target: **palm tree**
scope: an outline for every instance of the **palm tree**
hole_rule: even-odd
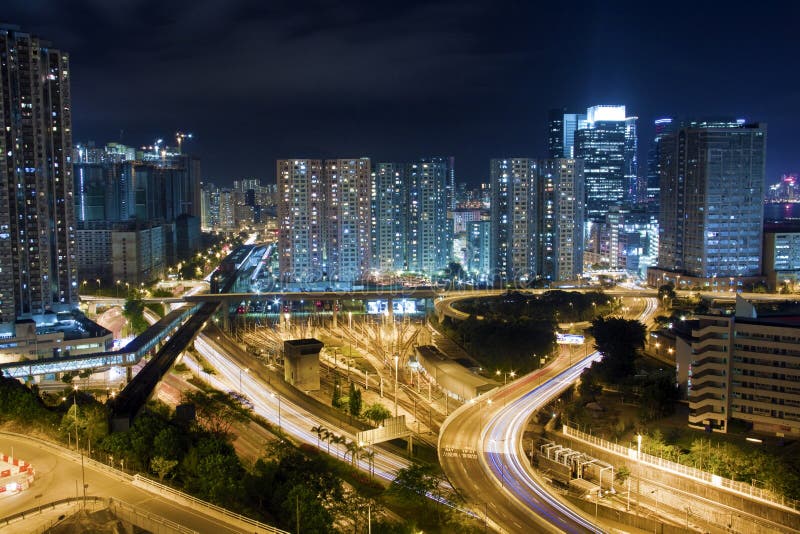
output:
[[[316,425],[316,426],[311,427],[311,431],[316,433],[318,438],[317,445],[319,451],[320,448],[320,440],[322,436],[327,430],[324,426],[320,425]]]
[[[331,441],[337,445],[341,444],[345,444],[347,443],[347,439],[343,436],[334,435]]]
[[[347,451],[345,454],[345,460],[348,452],[349,452],[351,456],[351,465],[355,465],[356,456],[358,455],[362,448],[356,441],[346,443],[346,447]]]
[[[328,454],[330,454],[330,449],[331,443],[335,435],[334,433],[326,429],[322,432],[323,438],[328,444]]]
[[[371,478],[374,476],[374,460],[375,454],[374,450],[370,450],[364,449],[360,454],[361,458],[369,460],[368,462]]]

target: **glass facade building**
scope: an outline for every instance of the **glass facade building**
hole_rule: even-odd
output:
[[[638,173],[636,117],[626,117],[625,106],[602,106],[588,107],[585,120],[579,120],[575,134],[574,157],[584,160],[585,188],[587,218],[594,222],[603,222],[610,206],[631,199]]]
[[[662,137],[659,150],[660,208],[659,220],[660,244],[658,267],[662,270],[686,274],[697,278],[738,277],[758,276],[761,272],[766,126],[758,123],[749,124],[739,120],[689,121]]]

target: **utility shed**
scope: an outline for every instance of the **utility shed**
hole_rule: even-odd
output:
[[[286,340],[284,344],[284,380],[302,391],[315,391],[320,389],[319,367],[319,354],[324,345],[321,341],[311,338],[306,339]]]

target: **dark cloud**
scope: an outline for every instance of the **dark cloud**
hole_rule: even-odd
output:
[[[577,110],[596,103],[623,103],[641,119],[640,134],[643,151],[656,115],[732,114],[770,123],[768,175],[799,168],[794,132],[798,117],[794,27],[798,8],[782,4],[732,2],[681,2],[667,6],[637,3],[488,1],[372,2],[359,3],[220,0],[80,0],[74,1],[6,0],[3,17],[71,52],[76,139],[142,144],[180,129],[194,132],[193,149],[203,157],[206,177],[222,182],[245,176],[274,177],[274,158],[292,155],[369,155],[379,159],[402,159],[434,154],[455,154],[460,178],[471,181],[484,179],[490,157],[501,155],[542,155],[543,151],[546,109],[565,105]]]

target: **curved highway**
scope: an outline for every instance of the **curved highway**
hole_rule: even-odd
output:
[[[443,425],[439,442],[440,462],[451,483],[459,490],[472,508],[494,529],[503,532],[527,532],[535,524],[540,531],[579,533],[604,531],[588,518],[553,496],[533,472],[523,450],[522,435],[532,414],[544,406],[575,382],[583,370],[599,358],[596,351],[569,367],[564,353],[546,367],[523,377],[505,387],[483,396],[457,410]],[[637,302],[630,314],[641,320],[647,319],[657,308],[656,298],[646,298]]]
[[[561,356],[549,367],[530,374],[491,394],[480,397],[474,403],[466,405],[449,418],[440,434],[439,447],[440,462],[451,483],[458,489],[481,517],[487,516],[487,523],[497,530],[507,532],[529,532],[531,524],[549,532],[602,532],[589,521],[554,497],[531,475],[521,444],[522,434],[531,415],[571,385],[584,369],[597,359],[597,353],[593,353],[561,373],[556,374],[555,367],[564,363]]]

